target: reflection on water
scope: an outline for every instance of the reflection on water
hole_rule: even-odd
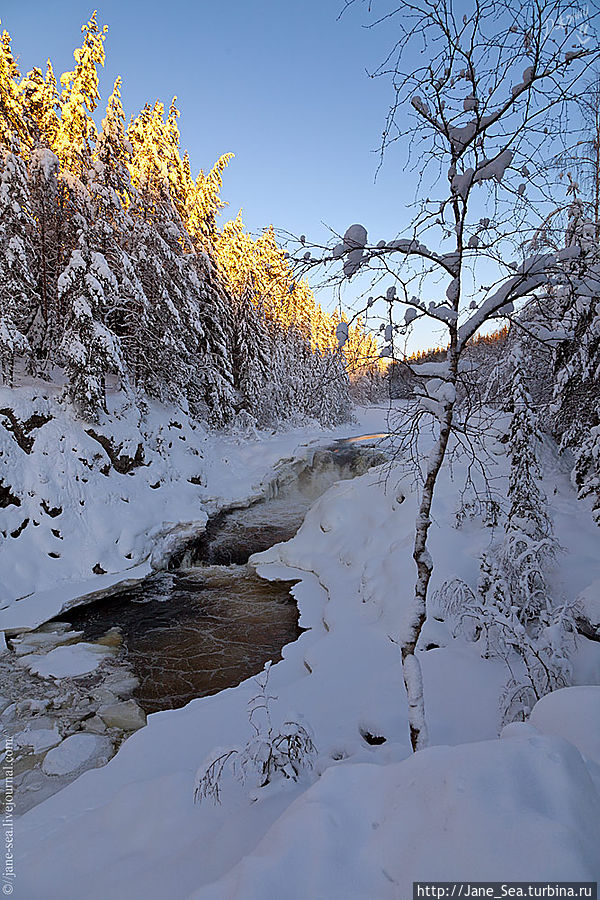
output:
[[[389,433],[381,433],[362,435],[341,439],[341,442],[345,443],[354,444],[364,442],[374,442],[389,437]]]

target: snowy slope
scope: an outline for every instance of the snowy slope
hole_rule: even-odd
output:
[[[152,404],[143,418],[117,395],[111,395],[111,411],[96,426],[87,426],[75,419],[49,386],[42,392],[39,387],[0,388],[0,503],[2,507],[0,533],[0,629],[32,628],[79,598],[128,578],[142,578],[153,566],[161,567],[175,546],[203,529],[207,516],[221,506],[248,500],[261,492],[262,484],[280,458],[293,456],[301,444],[352,433],[352,424],[329,431],[314,425],[268,436],[254,432],[225,435],[208,432],[178,411]],[[383,427],[385,415],[380,411],[376,423]]]
[[[92,770],[20,819],[18,845],[21,896],[38,897],[41,884],[46,900],[90,898],[261,898],[284,896],[300,900],[408,896],[413,878],[441,878],[589,880],[600,878],[600,769],[594,758],[599,726],[593,715],[600,691],[600,644],[581,639],[576,669],[590,686],[584,696],[558,692],[540,702],[534,725],[510,725],[499,740],[498,698],[506,673],[498,660],[483,660],[476,645],[452,636],[452,624],[429,619],[422,640],[422,660],[432,749],[411,757],[398,647],[392,642],[407,611],[413,585],[412,533],[416,496],[401,462],[392,473],[376,470],[351,482],[338,483],[314,504],[296,538],[253,558],[263,577],[301,579],[294,589],[305,631],[270,671],[271,714],[276,725],[291,717],[310,729],[319,755],[299,783],[276,782],[263,789],[240,784],[227,772],[222,783],[222,806],[193,805],[194,772],[221,749],[243,745],[252,734],[246,706],[258,692],[254,679],[176,711],[150,715],[147,727],[135,733],[105,768]],[[441,478],[432,529],[435,586],[448,577],[476,578],[479,554],[490,540],[489,530],[474,518],[458,529],[452,527],[465,470],[457,459]],[[582,591],[600,577],[600,559],[591,555],[599,534],[550,452],[546,490],[557,500],[557,536],[565,551],[554,579]],[[507,473],[501,444],[490,449],[496,461],[491,475],[501,487]],[[386,739],[382,744],[368,743],[368,735]]]
[[[393,900],[410,896],[413,881],[597,880],[599,873],[598,847],[600,843],[599,796],[579,753],[567,741],[539,736],[427,749],[403,762],[385,766],[363,763],[330,769],[278,819],[252,852],[219,882],[193,893],[194,900],[221,900],[225,898],[307,900],[311,898],[371,900]]]

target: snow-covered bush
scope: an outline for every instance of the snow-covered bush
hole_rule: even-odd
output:
[[[504,525],[502,538],[490,545],[481,558],[479,579],[476,590],[458,578],[447,581],[437,590],[437,605],[456,623],[455,632],[480,643],[483,656],[503,659],[510,674],[501,696],[502,724],[525,718],[537,700],[547,693],[570,684],[571,669],[570,664],[576,630],[572,603],[555,601],[548,586],[548,568],[558,551],[546,499],[541,488],[541,473],[538,455],[541,439],[536,417],[526,385],[525,366],[519,351],[515,349],[511,356],[512,382],[511,389],[513,409],[507,444],[510,468],[507,500],[510,504]],[[468,493],[461,509],[463,519],[473,514],[473,498]]]
[[[276,697],[268,693],[268,686],[270,663],[266,663],[264,672],[256,678],[260,692],[249,702],[249,721],[254,731],[252,738],[242,747],[213,751],[209,759],[197,772],[193,799],[197,802],[210,798],[216,803],[220,802],[221,783],[226,770],[230,769],[234,776],[245,784],[252,781],[256,787],[263,787],[278,779],[297,781],[303,770],[312,768],[316,749],[308,729],[297,721],[284,721],[278,729],[273,725],[270,704]]]

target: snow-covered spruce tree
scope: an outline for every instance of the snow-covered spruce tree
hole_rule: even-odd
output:
[[[518,348],[511,355],[510,364],[513,371],[512,398],[513,410],[509,435],[508,450],[511,464],[508,489],[509,509],[502,540],[496,551],[488,551],[482,562],[482,575],[479,586],[488,648],[507,663],[511,675],[501,698],[504,723],[527,716],[536,701],[547,693],[570,683],[570,655],[575,631],[571,606],[556,599],[548,586],[548,569],[557,552],[547,501],[541,486],[541,469],[539,458],[542,443],[537,421],[525,383],[526,374],[523,359]],[[520,675],[510,659],[511,654],[521,659]]]
[[[18,66],[12,51],[10,35],[4,30],[0,35],[0,147],[13,150],[21,144],[28,145],[31,138],[29,125],[20,101],[18,81],[19,73]]]
[[[303,246],[300,268],[342,262],[343,277],[350,278],[359,272],[372,274],[375,291],[369,303],[389,303],[390,313],[383,321],[390,326],[384,355],[399,357],[417,383],[416,398],[400,428],[418,443],[424,421],[434,422],[437,434],[430,452],[411,448],[422,478],[413,554],[418,573],[411,613],[398,639],[401,649],[412,747],[416,750],[427,744],[423,683],[416,648],[427,613],[427,594],[433,567],[428,541],[435,487],[452,435],[459,441],[469,427],[457,406],[457,390],[465,381],[464,352],[470,340],[492,320],[510,318],[523,300],[533,294],[568,260],[578,255],[577,247],[523,257],[522,250],[538,228],[552,191],[541,155],[549,140],[559,143],[566,127],[565,114],[577,95],[579,84],[600,54],[595,10],[586,15],[575,0],[546,0],[535,5],[505,0],[480,0],[467,16],[459,17],[450,0],[433,5],[420,0],[378,12],[387,29],[396,27],[395,45],[376,74],[392,78],[395,97],[383,133],[382,150],[404,138],[413,156],[419,195],[416,215],[401,237],[370,244],[365,227],[352,225],[334,248],[310,245],[319,255],[307,260]],[[415,365],[392,347],[396,326],[403,335],[424,318],[444,334],[445,360]],[[576,23],[551,30],[547,22]],[[578,41],[579,34],[594,37]]]
[[[332,425],[340,421],[346,421],[351,418],[350,385],[346,358],[342,351],[315,350],[306,361],[305,367],[309,376],[305,385],[306,413],[326,425]]]
[[[538,615],[546,605],[547,591],[545,572],[556,551],[552,522],[547,509],[547,501],[541,486],[541,471],[539,456],[542,442],[536,418],[526,386],[526,376],[519,350],[514,350],[511,359],[513,373],[512,396],[513,410],[509,434],[508,449],[510,464],[508,499],[510,504],[505,529],[505,537],[498,553],[512,605],[517,607],[519,618],[525,623]]]
[[[35,223],[32,215],[26,166],[18,153],[3,149],[0,152],[0,362],[2,378],[12,385],[15,355],[21,355],[27,359],[30,370],[34,370],[31,348],[27,336],[33,324],[39,305],[39,298],[35,276],[33,237]]]
[[[73,71],[64,73],[60,78],[63,88],[60,103],[60,119],[54,147],[64,170],[74,177],[81,179],[90,165],[92,148],[97,134],[97,129],[91,116],[100,98],[97,66],[103,66],[105,61],[104,42],[108,29],[108,25],[99,30],[95,11],[88,23],[81,28],[82,32],[85,36],[81,47],[74,51],[75,67]]]
[[[555,354],[555,374],[551,413],[552,427],[560,442],[561,449],[571,449],[575,461],[572,476],[580,497],[592,496],[594,518],[600,525],[600,412],[598,400],[600,389],[600,250],[596,237],[596,224],[586,216],[583,202],[576,195],[570,207],[566,239],[567,246],[578,248],[581,255],[569,267],[561,286],[554,291],[559,306],[557,324],[567,338],[558,345]]]
[[[90,240],[96,250],[100,251],[116,270],[122,267],[122,262],[120,258],[131,222],[125,211],[133,191],[128,168],[131,160],[131,146],[126,136],[124,113],[121,100],[121,79],[117,78],[107,104],[106,113],[94,149],[90,168],[86,172],[84,180],[90,196],[92,216],[90,224]]]
[[[106,308],[111,305],[111,297],[118,289],[116,281],[103,256],[88,249],[82,232],[79,248],[71,252],[69,263],[59,278],[58,287],[59,298],[66,320],[66,326],[60,350],[68,376],[67,392],[78,414],[87,421],[95,421],[100,411],[106,408],[106,376],[108,372],[117,373],[122,383],[126,381],[122,356],[118,340],[103,322]]]
[[[234,410],[233,377],[226,339],[228,294],[214,274],[210,277],[209,273],[213,271],[201,254],[194,254],[194,264],[199,268],[202,287],[200,291],[198,307],[190,309],[193,319],[198,321],[198,341],[190,348],[196,361],[193,379],[191,386],[195,395],[190,397],[190,402],[193,410],[201,414],[212,426],[221,427],[231,420]]]
[[[58,288],[60,274],[71,266],[71,252],[79,247],[80,239],[92,217],[85,180],[92,161],[92,148],[98,132],[91,115],[96,108],[99,97],[97,68],[104,64],[104,41],[108,27],[99,30],[95,12],[89,22],[81,28],[84,35],[82,46],[74,51],[75,68],[61,76],[62,92],[58,99],[53,72],[50,65],[43,83],[39,72],[30,73],[19,85],[19,96],[24,110],[32,123],[30,130],[34,147],[30,157],[30,169],[32,208],[38,226],[36,253],[41,307],[37,325],[36,352],[44,364],[56,362],[56,357],[72,324],[72,312],[63,305],[63,294]],[[54,108],[58,103],[60,115],[56,118]]]
[[[32,146],[50,148],[55,144],[59,127],[59,119],[57,113],[59,105],[59,99],[56,80],[51,62],[48,59],[45,77],[40,68],[34,68],[21,79],[18,86],[20,100],[30,133]]]
[[[255,304],[256,296],[252,284],[248,284],[240,295],[232,298],[229,328],[229,340],[234,390],[237,392],[236,406],[238,411],[243,409],[261,425],[272,424],[271,411],[264,408],[262,401],[266,385],[271,375],[270,334],[264,318]]]
[[[64,248],[63,198],[62,187],[58,180],[59,158],[48,148],[38,147],[31,152],[29,163],[29,184],[33,215],[37,226],[33,234],[33,244],[40,306],[30,336],[30,342],[41,370],[50,363],[60,340],[61,324],[58,306],[57,281]]]

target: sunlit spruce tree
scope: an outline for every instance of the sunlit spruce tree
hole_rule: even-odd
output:
[[[106,26],[98,25],[96,12],[82,28],[82,44],[74,52],[74,68],[57,79],[51,63],[21,75],[6,31],[0,38],[0,358],[2,381],[12,385],[25,371],[49,379],[66,376],[65,396],[80,416],[92,422],[107,409],[107,389],[125,391],[131,403],[147,397],[173,403],[212,426],[222,426],[242,413],[260,425],[276,425],[283,417],[312,417],[329,424],[349,415],[349,376],[358,359],[377,355],[360,326],[354,327],[348,347],[341,350],[335,334],[336,320],[316,305],[310,286],[296,278],[272,227],[255,237],[247,233],[240,216],[220,228],[222,176],[233,155],[223,154],[212,168],[193,177],[189,156],[181,148],[176,98],[166,110],[161,101],[146,106],[126,125],[120,77],[116,80],[99,127],[100,74],[105,61]]]

